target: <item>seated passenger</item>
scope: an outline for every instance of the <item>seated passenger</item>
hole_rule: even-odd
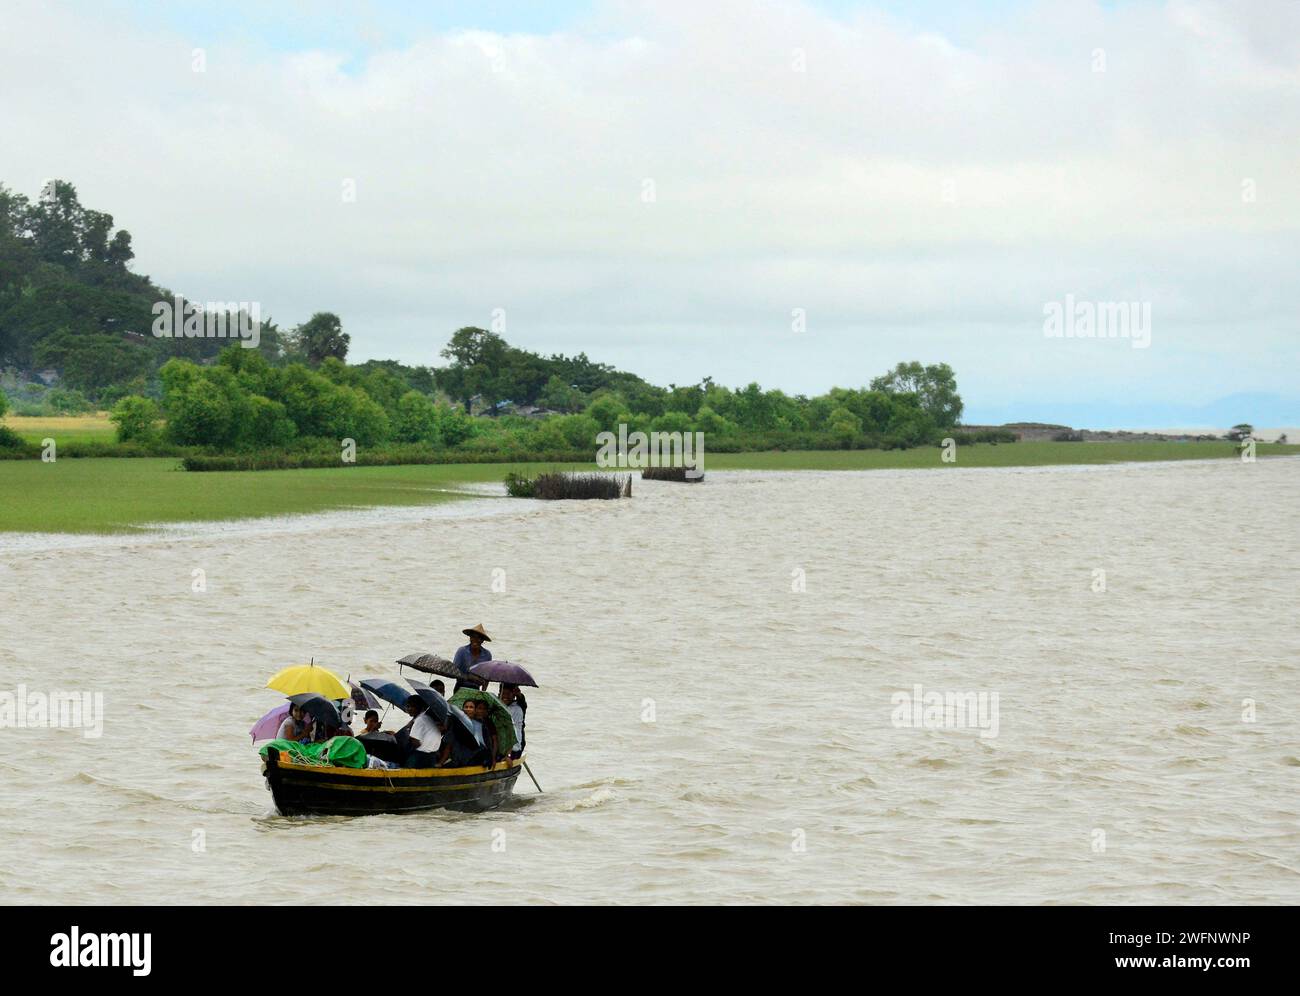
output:
[[[474,723],[476,732],[482,740],[485,746],[485,756],[482,763],[486,767],[490,767],[496,762],[498,754],[498,737],[495,727],[489,718],[489,707],[487,703],[479,700],[472,700],[465,703],[464,710]]]
[[[291,704],[289,712],[282,723],[277,734],[277,739],[304,742],[310,742],[313,731],[313,724],[311,718],[305,714],[301,706],[297,704]]]
[[[447,735],[446,724],[435,719],[431,711],[427,710],[416,719],[411,732],[410,741],[414,748],[408,756],[406,766],[412,768],[432,768],[442,766],[451,755],[451,737]]]
[[[406,711],[414,717],[405,731],[406,767],[419,768],[437,767],[450,752],[443,750],[443,735],[446,726],[437,722],[428,710],[423,700],[417,695],[407,700]]]
[[[525,743],[525,726],[527,702],[517,685],[502,683],[500,687],[500,699],[510,712],[513,724],[516,742],[510,753],[511,759],[517,759],[522,755]]]
[[[444,749],[448,752],[445,760],[439,766],[457,768],[468,767],[482,763],[486,753],[483,747],[465,744],[458,735],[448,735],[444,741]]]
[[[358,736],[363,736],[367,734],[380,732],[380,720],[378,712],[373,710],[367,710],[364,716],[364,727]]]

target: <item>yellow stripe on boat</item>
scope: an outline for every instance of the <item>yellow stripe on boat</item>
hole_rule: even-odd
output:
[[[522,766],[522,759],[502,761],[491,767],[479,765],[470,767],[417,769],[411,768],[387,769],[365,769],[323,765],[300,764],[286,761],[282,752],[278,765],[280,770],[288,772],[304,772],[390,780],[394,778],[464,777],[508,770]]]

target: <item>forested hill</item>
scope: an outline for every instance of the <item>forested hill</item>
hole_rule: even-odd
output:
[[[54,373],[62,386],[104,406],[128,393],[157,394],[159,368],[172,357],[211,362],[230,341],[214,337],[162,338],[152,335],[155,302],[174,302],[176,294],[128,267],[134,256],[130,232],[116,228],[113,215],[83,206],[72,183],[54,179],[33,200],[0,184],[0,365],[12,394],[15,383],[37,380],[40,373]],[[456,400],[467,401],[470,396],[534,404],[554,377],[564,390],[550,400],[558,407],[572,408],[576,398],[603,388],[637,390],[648,386],[642,379],[579,355],[544,357],[510,347],[495,336],[458,335],[444,354],[461,369],[447,373],[444,389]],[[298,361],[317,367],[327,356],[346,361],[350,340],[336,314],[321,311],[297,328],[281,331],[267,314],[261,315],[259,351],[273,366]],[[361,367],[381,368],[426,394],[435,393],[431,367],[409,367],[394,361],[371,361]]]
[[[704,377],[698,384],[660,386],[582,355],[544,355],[512,346],[494,331],[468,327],[456,331],[440,354],[446,365],[410,367],[388,359],[346,364],[350,340],[338,316],[325,310],[283,333],[265,312],[260,314],[260,341],[256,350],[233,346],[229,338],[154,336],[155,304],[176,301],[176,294],[131,270],[132,238],[109,214],[82,206],[73,184],[55,180],[33,201],[0,185],[0,390],[20,415],[106,407],[129,395],[159,402],[176,443],[235,446],[237,419],[214,401],[219,394],[231,414],[266,401],[279,437],[300,439],[361,433],[345,418],[325,418],[326,407],[370,414],[368,435],[376,440],[429,438],[435,421],[426,406],[436,404],[445,423],[452,408],[463,415],[523,413],[592,417],[601,428],[623,423],[676,431],[692,428],[722,438],[747,436],[754,446],[794,444],[797,434],[812,434],[798,445],[918,445],[957,424],[963,408],[952,370],[945,364],[900,363],[870,380],[870,387],[832,388],[821,397],[792,396],[754,383],[732,390]]]
[[[134,256],[130,232],[115,228],[113,215],[83,206],[72,183],[54,179],[34,201],[0,184],[0,366],[20,375],[49,370],[56,371],[64,385],[97,400],[145,390],[165,361],[176,356],[197,360],[214,357],[227,342],[204,338],[157,338],[151,334],[154,302],[174,300],[174,293],[128,267]],[[262,348],[272,355],[279,350],[279,334],[273,322],[263,319]]]

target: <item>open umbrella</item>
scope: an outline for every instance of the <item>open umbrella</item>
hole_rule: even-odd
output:
[[[478,679],[461,671],[453,662],[434,653],[415,653],[398,660],[399,667],[409,667],[426,673],[468,682],[474,684],[486,684],[486,680]]]
[[[356,709],[362,711],[379,708],[382,700],[372,692],[363,688],[353,681],[348,682],[351,692],[351,698]]]
[[[439,722],[446,722],[450,711],[448,702],[442,695],[425,683],[416,679],[407,679],[414,691],[425,703],[433,718]]]
[[[392,733],[380,731],[372,734],[364,734],[356,738],[362,743],[368,754],[394,764],[401,764],[404,758],[405,752]]]
[[[472,665],[469,670],[472,674],[480,676],[488,681],[525,686],[538,687],[537,683],[530,674],[522,665],[502,660],[489,660]]]
[[[475,724],[461,708],[452,705],[435,690],[417,679],[408,679],[414,690],[426,703],[429,711],[437,722],[446,724],[450,732],[466,746],[475,747],[485,746],[481,736],[476,730]],[[465,689],[466,692],[474,693],[472,689]]]
[[[349,690],[337,676],[323,667],[308,664],[288,667],[275,674],[267,683],[267,687],[289,696],[304,693],[316,693],[329,700],[338,700],[348,698],[350,694]]]
[[[497,732],[499,748],[503,753],[508,752],[516,742],[512,717],[506,706],[494,695],[488,692],[471,689],[462,689],[452,695],[449,705],[460,708],[467,701],[475,700],[487,703],[489,710],[489,718]]]
[[[339,727],[343,724],[337,707],[329,700],[317,693],[307,692],[289,696],[289,702],[299,706],[316,720],[327,726]]]
[[[278,738],[279,730],[291,707],[291,703],[286,702],[273,708],[254,724],[249,732],[254,742]]]
[[[364,679],[358,683],[361,688],[373,694],[383,701],[387,702],[400,708],[404,708],[406,702],[410,697],[412,692],[404,686],[396,682],[379,679]]]
[[[484,741],[481,736],[476,730],[474,722],[458,706],[448,703],[449,714],[448,727],[464,744],[479,747],[485,747]]]

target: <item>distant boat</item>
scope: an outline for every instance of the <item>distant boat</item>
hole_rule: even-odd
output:
[[[476,812],[494,809],[511,796],[522,766],[522,759],[503,759],[491,767],[370,769],[298,764],[286,760],[276,748],[268,749],[262,770],[278,810],[283,815],[360,815],[384,813],[404,813],[435,809]]]

